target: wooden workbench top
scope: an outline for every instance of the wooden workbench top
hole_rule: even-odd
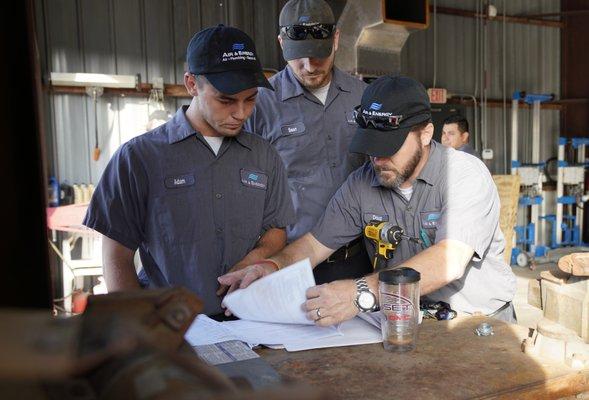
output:
[[[259,354],[283,376],[307,382],[332,394],[337,398],[358,400],[377,399],[535,399],[555,399],[589,390],[589,370],[575,371],[563,364],[543,360],[524,354],[521,350],[522,340],[528,336],[528,328],[485,317],[457,318],[452,321],[424,321],[420,328],[416,350],[408,353],[391,353],[384,350],[381,344],[320,349],[297,352],[266,349],[259,350]],[[480,337],[475,335],[474,330],[482,321],[491,323],[495,332],[494,336]]]

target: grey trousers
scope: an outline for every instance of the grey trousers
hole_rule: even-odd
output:
[[[498,313],[492,316],[492,318],[494,318],[502,320],[511,323],[515,324],[517,323],[517,319],[514,308],[513,303],[509,303],[511,304],[506,308]]]

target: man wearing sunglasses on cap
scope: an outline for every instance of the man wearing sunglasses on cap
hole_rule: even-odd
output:
[[[361,104],[355,111],[357,130],[349,151],[370,155],[370,162],[351,174],[331,200],[319,223],[307,234],[264,262],[218,278],[225,284],[244,287],[256,279],[308,256],[314,266],[327,257],[343,243],[359,234],[370,221],[386,221],[403,228],[408,238],[402,239],[385,268],[400,266],[413,268],[421,273],[421,293],[430,301],[447,303],[456,311],[468,314],[480,313],[511,322],[516,322],[512,302],[517,283],[511,269],[503,260],[505,241],[499,227],[499,197],[494,183],[485,165],[479,159],[432,141],[433,130],[429,99],[423,86],[411,78],[386,76],[373,81],[364,92]],[[353,317],[359,312],[371,311],[378,307],[378,275],[374,273],[357,280],[342,280],[309,288],[305,305],[309,318],[319,325],[331,325]],[[369,253],[374,254],[374,243],[368,243]]]
[[[270,141],[278,151],[287,169],[289,185],[296,212],[296,222],[287,228],[288,241],[292,242],[311,230],[318,221],[331,197],[351,172],[363,164],[367,159],[362,155],[348,153],[347,149],[354,133],[354,127],[348,123],[353,120],[351,110],[359,101],[366,84],[335,67],[334,60],[338,46],[339,36],[332,10],[324,0],[291,0],[282,8],[279,19],[280,31],[278,39],[288,66],[269,80],[275,91],[261,89],[252,115],[245,127]],[[319,284],[339,279],[363,276],[370,268],[370,261],[362,243],[362,237],[357,237],[342,245],[328,259],[315,269],[315,279]]]

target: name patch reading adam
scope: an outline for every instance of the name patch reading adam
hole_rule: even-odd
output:
[[[241,179],[241,183],[246,186],[263,190],[267,190],[268,176],[262,173],[244,169],[241,169],[240,172]]]
[[[181,175],[173,177],[167,177],[165,180],[165,186],[168,188],[178,188],[195,185],[195,180],[194,175],[190,174],[184,174],[186,175]]]
[[[420,213],[421,217],[421,222],[422,228],[427,229],[437,229],[441,215],[441,213],[439,212],[422,212]]]
[[[290,135],[299,134],[305,132],[305,125],[301,122],[298,123],[282,126],[281,129],[283,135]]]

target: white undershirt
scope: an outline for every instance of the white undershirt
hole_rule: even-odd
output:
[[[413,191],[413,186],[408,187],[410,188],[404,188],[398,187],[399,190],[401,194],[405,197],[407,201],[410,201]]]
[[[325,105],[326,100],[328,93],[331,81],[324,86],[319,88],[308,90],[316,97],[321,101],[321,103]]]
[[[213,151],[214,151],[215,155],[218,155],[218,153],[223,141],[223,137],[219,137],[205,136],[203,134],[204,139],[206,140]]]

